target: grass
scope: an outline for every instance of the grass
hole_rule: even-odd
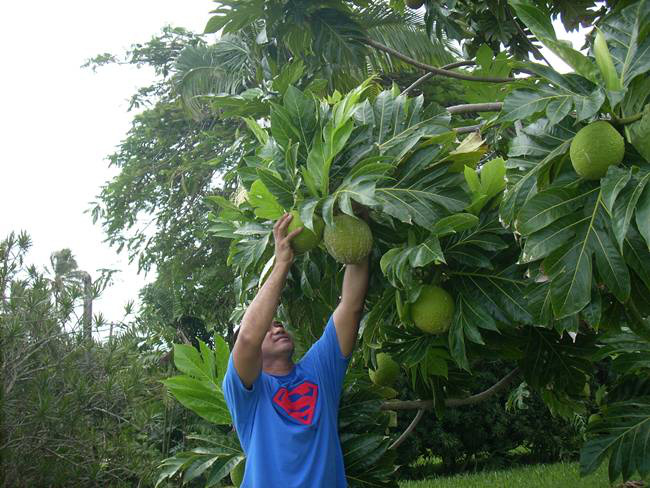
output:
[[[512,487],[537,488],[610,488],[605,462],[594,474],[584,478],[579,478],[579,468],[578,463],[559,463],[548,465],[535,465],[515,468],[504,471],[489,471],[473,474],[465,474],[447,477],[436,477],[420,481],[400,481],[400,488],[508,488]]]

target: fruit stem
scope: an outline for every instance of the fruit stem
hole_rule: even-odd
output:
[[[633,123],[639,120],[643,117],[645,112],[641,112],[631,116],[623,118],[614,118],[610,121],[615,125],[625,125]]]
[[[431,280],[430,283],[432,285],[438,285],[440,281],[442,274],[443,271],[441,266],[437,266],[435,270],[434,275]]]

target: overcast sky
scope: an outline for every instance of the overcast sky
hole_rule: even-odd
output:
[[[40,0],[33,2],[6,1],[0,4],[2,59],[0,136],[3,148],[0,163],[0,239],[12,231],[26,230],[32,236],[33,248],[27,259],[38,266],[47,265],[51,252],[67,247],[74,253],[80,268],[90,272],[94,279],[99,268],[116,268],[123,271],[114,278],[114,284],[95,305],[95,312],[101,312],[110,320],[120,320],[125,302],[137,298],[137,292],[152,276],[137,275],[137,264],[128,265],[126,254],[118,255],[103,241],[104,235],[99,225],[94,226],[87,210],[104,183],[118,172],[115,168],[109,169],[106,158],[127,134],[134,113],[127,113],[127,100],[138,88],[154,80],[151,70],[122,66],[111,66],[99,69],[96,73],[80,67],[87,59],[104,52],[121,54],[133,43],[147,41],[167,23],[201,32],[215,4],[209,0],[112,0],[108,2],[69,0],[58,2]]]
[[[122,270],[114,279],[114,284],[95,305],[95,313],[100,312],[109,320],[120,320],[125,302],[137,298],[137,291],[154,276],[137,275],[137,264],[128,265],[126,254],[118,255],[103,241],[104,235],[99,225],[93,225],[88,210],[103,184],[118,172],[115,168],[109,169],[106,158],[124,138],[134,114],[127,112],[128,98],[140,87],[148,84],[154,79],[151,70],[122,66],[101,67],[96,73],[79,67],[88,59],[105,51],[120,55],[132,44],[146,42],[165,25],[181,26],[198,32],[202,31],[215,4],[209,0],[115,0],[104,2],[69,0],[58,2],[40,0],[29,2],[4,1],[0,6],[0,18],[4,19],[0,37],[3,48],[3,74],[0,78],[1,105],[0,136],[3,148],[0,164],[0,239],[12,231],[26,230],[31,236],[34,244],[28,260],[38,266],[48,265],[51,252],[68,247],[76,257],[79,267],[96,277],[98,268],[114,268]],[[580,36],[570,36],[576,48],[582,46]]]

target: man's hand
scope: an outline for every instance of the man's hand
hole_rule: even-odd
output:
[[[294,258],[294,252],[291,246],[291,240],[303,230],[302,226],[296,229],[287,235],[286,232],[289,224],[292,218],[292,214],[286,213],[275,224],[273,230],[275,245],[275,260],[276,264],[286,263],[291,264]]]
[[[261,345],[275,315],[288,272],[294,257],[294,253],[291,247],[291,239],[303,229],[298,228],[287,235],[287,228],[292,217],[290,214],[285,214],[276,223],[273,230],[275,245],[275,263],[274,268],[247,309],[242,319],[239,335],[233,349],[233,360],[236,371],[245,386],[249,389],[258,377],[262,369]]]

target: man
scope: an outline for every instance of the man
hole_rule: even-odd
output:
[[[242,488],[342,488],[347,486],[337,426],[339,401],[344,377],[356,340],[368,283],[368,262],[346,266],[340,302],[329,320],[321,337],[296,365],[291,361],[294,347],[291,335],[274,319],[283,287],[294,257],[290,242],[302,229],[286,233],[292,215],[286,214],[274,225],[275,261],[273,270],[244,314],[223,382],[223,391],[247,460]]]

